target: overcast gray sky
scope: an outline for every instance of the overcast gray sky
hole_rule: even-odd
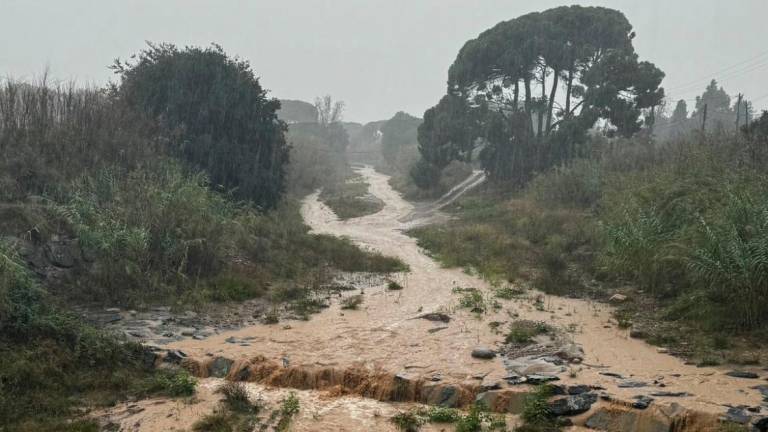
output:
[[[310,0],[238,1],[154,0],[115,1],[105,0],[0,0],[0,75],[33,79],[48,66],[54,78],[102,85],[113,77],[107,67],[115,57],[127,57],[144,46],[144,40],[172,42],[178,45],[219,43],[230,53],[249,59],[262,84],[276,97],[312,101],[315,96],[327,93],[346,102],[346,120],[363,122],[391,117],[396,111],[403,110],[419,116],[444,94],[448,68],[463,43],[496,23],[525,13],[573,2],[502,0]],[[623,10],[637,31],[635,46],[641,57],[657,64],[667,75],[664,85],[674,98],[693,99],[711,77],[720,78],[728,93],[744,92],[760,108],[768,108],[768,22],[768,0],[646,0],[642,1],[616,0],[612,1],[579,1],[585,5],[603,5]]]

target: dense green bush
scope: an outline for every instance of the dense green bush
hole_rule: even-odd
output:
[[[169,44],[149,44],[148,48],[139,53],[135,64],[116,61],[113,67],[122,81],[112,90],[116,97],[130,107],[156,121],[172,132],[170,150],[194,168],[206,170],[214,185],[230,190],[240,199],[251,200],[259,206],[270,208],[278,203],[285,188],[284,177],[289,151],[284,135],[287,125],[276,117],[280,104],[278,100],[269,98],[246,60],[229,57],[218,44],[207,48],[189,47],[181,49]]]
[[[709,223],[705,220],[701,221],[699,229],[699,239],[693,244],[688,268],[692,285],[706,289],[710,301],[719,307],[715,316],[722,316],[725,322],[731,321],[743,328],[756,328],[765,324],[767,320],[765,313],[768,303],[768,203],[762,191],[752,194],[746,193],[742,190],[733,192],[719,218],[713,220]]]
[[[625,277],[659,294],[697,299],[694,304],[677,310],[714,327],[756,328],[765,322],[760,313],[768,304],[765,281],[768,274],[765,264],[767,231],[765,216],[768,203],[763,192],[768,184],[768,179],[762,171],[741,159],[732,159],[738,152],[733,149],[741,143],[725,141],[716,146],[693,148],[684,158],[670,161],[663,165],[637,173],[613,174],[616,178],[605,197],[599,217],[603,220],[605,241],[600,253],[602,265],[607,272]]]

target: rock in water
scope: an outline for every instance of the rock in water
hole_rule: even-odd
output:
[[[632,407],[638,409],[646,409],[654,400],[653,398],[643,395],[638,395],[640,396],[635,396],[636,401],[632,403]]]
[[[741,424],[745,424],[749,423],[752,418],[752,416],[743,410],[739,408],[732,407],[728,409],[725,415],[725,419],[730,422]]]
[[[552,375],[531,374],[526,376],[526,383],[534,385],[543,384],[548,382],[555,381],[559,380],[559,377]]]
[[[560,395],[577,395],[590,392],[594,389],[592,386],[581,384],[577,385],[566,385],[552,386],[555,390],[555,394]]]
[[[582,394],[563,397],[554,400],[549,403],[550,412],[556,416],[567,416],[576,415],[588,411],[597,400],[597,395],[594,393],[582,393]]]
[[[437,321],[446,323],[450,322],[450,318],[447,314],[441,313],[427,313],[416,317],[423,319],[431,321]]]
[[[745,371],[733,370],[735,371],[730,371],[725,374],[725,375],[738,378],[752,379],[756,379],[759,378],[758,374],[757,374],[753,372]]]
[[[482,359],[491,359],[495,357],[496,353],[492,350],[488,348],[484,347],[479,347],[472,350],[471,355],[472,357]]]
[[[168,351],[164,359],[165,362],[173,363],[177,364],[181,362],[183,359],[187,357],[187,356],[183,351],[179,350],[172,350]]]
[[[690,396],[692,395],[686,392],[680,392],[662,391],[658,391],[660,392],[655,392],[651,393],[651,396],[660,397],[685,397]]]
[[[616,385],[620,388],[636,388],[645,387],[649,384],[639,381],[625,380],[620,382]]]

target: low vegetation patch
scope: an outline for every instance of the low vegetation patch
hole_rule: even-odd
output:
[[[368,193],[369,185],[359,175],[355,174],[341,182],[325,187],[320,194],[320,199],[333,210],[338,217],[343,220],[354,218],[376,213],[383,208],[383,202],[379,199],[373,196]]]
[[[517,320],[510,324],[508,333],[505,337],[505,342],[510,344],[521,345],[528,345],[534,342],[534,337],[543,334],[551,333],[552,331],[550,326],[542,322],[537,322],[526,320]]]
[[[574,294],[584,290],[580,275],[591,263],[588,258],[596,240],[593,224],[582,211],[566,210],[549,210],[529,200],[517,199],[506,200],[498,195],[499,191],[487,190],[459,200],[453,209],[458,218],[445,225],[421,227],[408,232],[417,238],[419,246],[428,250],[446,266],[478,269],[481,275],[493,281],[504,282],[521,282],[532,281],[535,287],[554,294]],[[501,295],[513,294],[509,290]]]
[[[487,307],[486,300],[481,291],[475,288],[454,288],[452,292],[459,294],[459,303],[460,307],[468,309],[472,312],[477,313],[481,313],[485,312]]]
[[[363,302],[363,296],[358,294],[359,295],[354,295],[346,297],[341,301],[341,309],[346,310],[357,310]]]
[[[223,395],[225,405],[232,411],[242,413],[249,413],[258,414],[261,405],[252,401],[249,395],[246,387],[243,383],[233,382],[225,382],[217,391]]]
[[[398,412],[389,420],[400,430],[406,432],[416,432],[425,424],[429,423],[444,424],[453,424],[456,432],[506,431],[506,423],[503,416],[489,413],[482,404],[473,404],[466,413],[456,409],[439,407],[433,407],[413,410],[405,412]]]
[[[280,415],[276,428],[278,432],[287,431],[293,418],[300,410],[300,403],[297,396],[293,391],[282,401],[279,413]]]

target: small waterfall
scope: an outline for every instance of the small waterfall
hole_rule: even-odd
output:
[[[484,172],[480,170],[475,170],[464,180],[455,186],[442,196],[433,202],[425,205],[419,206],[406,216],[399,220],[404,223],[403,229],[409,229],[426,223],[435,222],[434,217],[440,215],[439,210],[455,201],[464,194],[482,183],[486,180],[486,176]]]
[[[452,203],[453,202],[465,193],[482,183],[486,180],[486,176],[484,172],[480,170],[476,170],[463,181],[454,187],[436,201],[432,206],[435,209],[440,209]]]

